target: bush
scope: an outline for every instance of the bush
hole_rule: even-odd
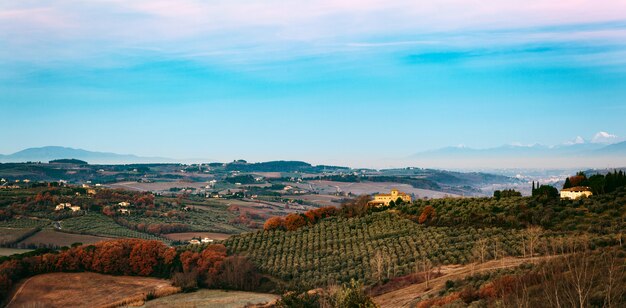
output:
[[[198,275],[199,277],[198,271],[194,269],[195,270],[174,273],[172,280],[173,286],[180,287],[183,292],[188,292],[196,290],[198,287]]]

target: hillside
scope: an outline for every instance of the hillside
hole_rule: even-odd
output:
[[[258,264],[261,270],[279,278],[304,286],[313,287],[335,282],[347,282],[354,278],[370,283],[376,282],[378,274],[372,269],[372,263],[376,255],[380,254],[385,260],[385,272],[383,276],[389,278],[414,272],[416,263],[425,258],[430,260],[435,264],[449,264],[466,263],[472,260],[472,250],[475,242],[480,239],[501,243],[500,249],[507,255],[520,255],[520,232],[498,228],[479,229],[471,227],[452,228],[446,227],[428,227],[414,223],[390,212],[381,212],[358,218],[345,218],[335,217],[327,219],[318,224],[295,231],[262,231],[234,236],[223,242],[232,253],[245,255]]]

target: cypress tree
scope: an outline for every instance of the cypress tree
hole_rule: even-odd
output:
[[[570,183],[570,179],[571,178],[567,177],[563,186],[563,189],[571,188],[572,186],[571,181]]]

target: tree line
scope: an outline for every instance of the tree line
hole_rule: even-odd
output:
[[[19,280],[35,275],[54,272],[80,272],[87,271],[115,275],[148,276],[163,278],[172,278],[175,285],[187,290],[201,286],[205,287],[226,288],[245,290],[252,290],[259,286],[261,279],[256,272],[256,267],[242,256],[228,255],[224,245],[216,244],[206,246],[197,252],[169,247],[157,240],[121,239],[101,242],[91,245],[73,245],[70,249],[66,247],[60,251],[40,250],[20,255],[0,258],[0,303],[4,300],[14,286]]]

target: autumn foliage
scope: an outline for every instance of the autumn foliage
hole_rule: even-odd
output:
[[[304,226],[311,225],[318,223],[321,219],[340,215],[348,218],[355,217],[359,217],[367,214],[369,209],[368,203],[370,200],[370,196],[361,196],[353,200],[349,200],[341,205],[343,206],[339,209],[333,206],[328,206],[310,210],[302,214],[298,214],[294,213],[290,214],[285,217],[272,217],[267,220],[264,225],[264,230],[272,230],[281,229],[289,231],[294,231]]]
[[[431,206],[426,206],[419,217],[419,218],[418,222],[421,224],[431,220],[436,217],[436,213],[434,208]]]
[[[283,229],[284,227],[284,219],[281,217],[275,216],[277,217],[272,217],[267,220],[264,225],[264,229],[267,230]]]
[[[257,278],[255,267],[241,256],[236,260],[230,260],[225,246],[220,244],[208,245],[199,252],[187,251],[180,252],[159,241],[151,240],[126,239],[101,242],[92,245],[77,246],[58,252],[52,252],[6,260],[0,264],[0,301],[6,296],[16,282],[22,279],[34,275],[53,272],[75,272],[88,271],[106,274],[138,276],[151,276],[163,278],[169,278],[175,273],[196,273],[195,279],[199,281],[201,285],[209,287],[221,287],[254,286]]]
[[[293,231],[298,229],[306,225],[308,223],[307,222],[304,215],[302,215],[293,213],[286,216],[284,222],[285,229],[288,231]]]

